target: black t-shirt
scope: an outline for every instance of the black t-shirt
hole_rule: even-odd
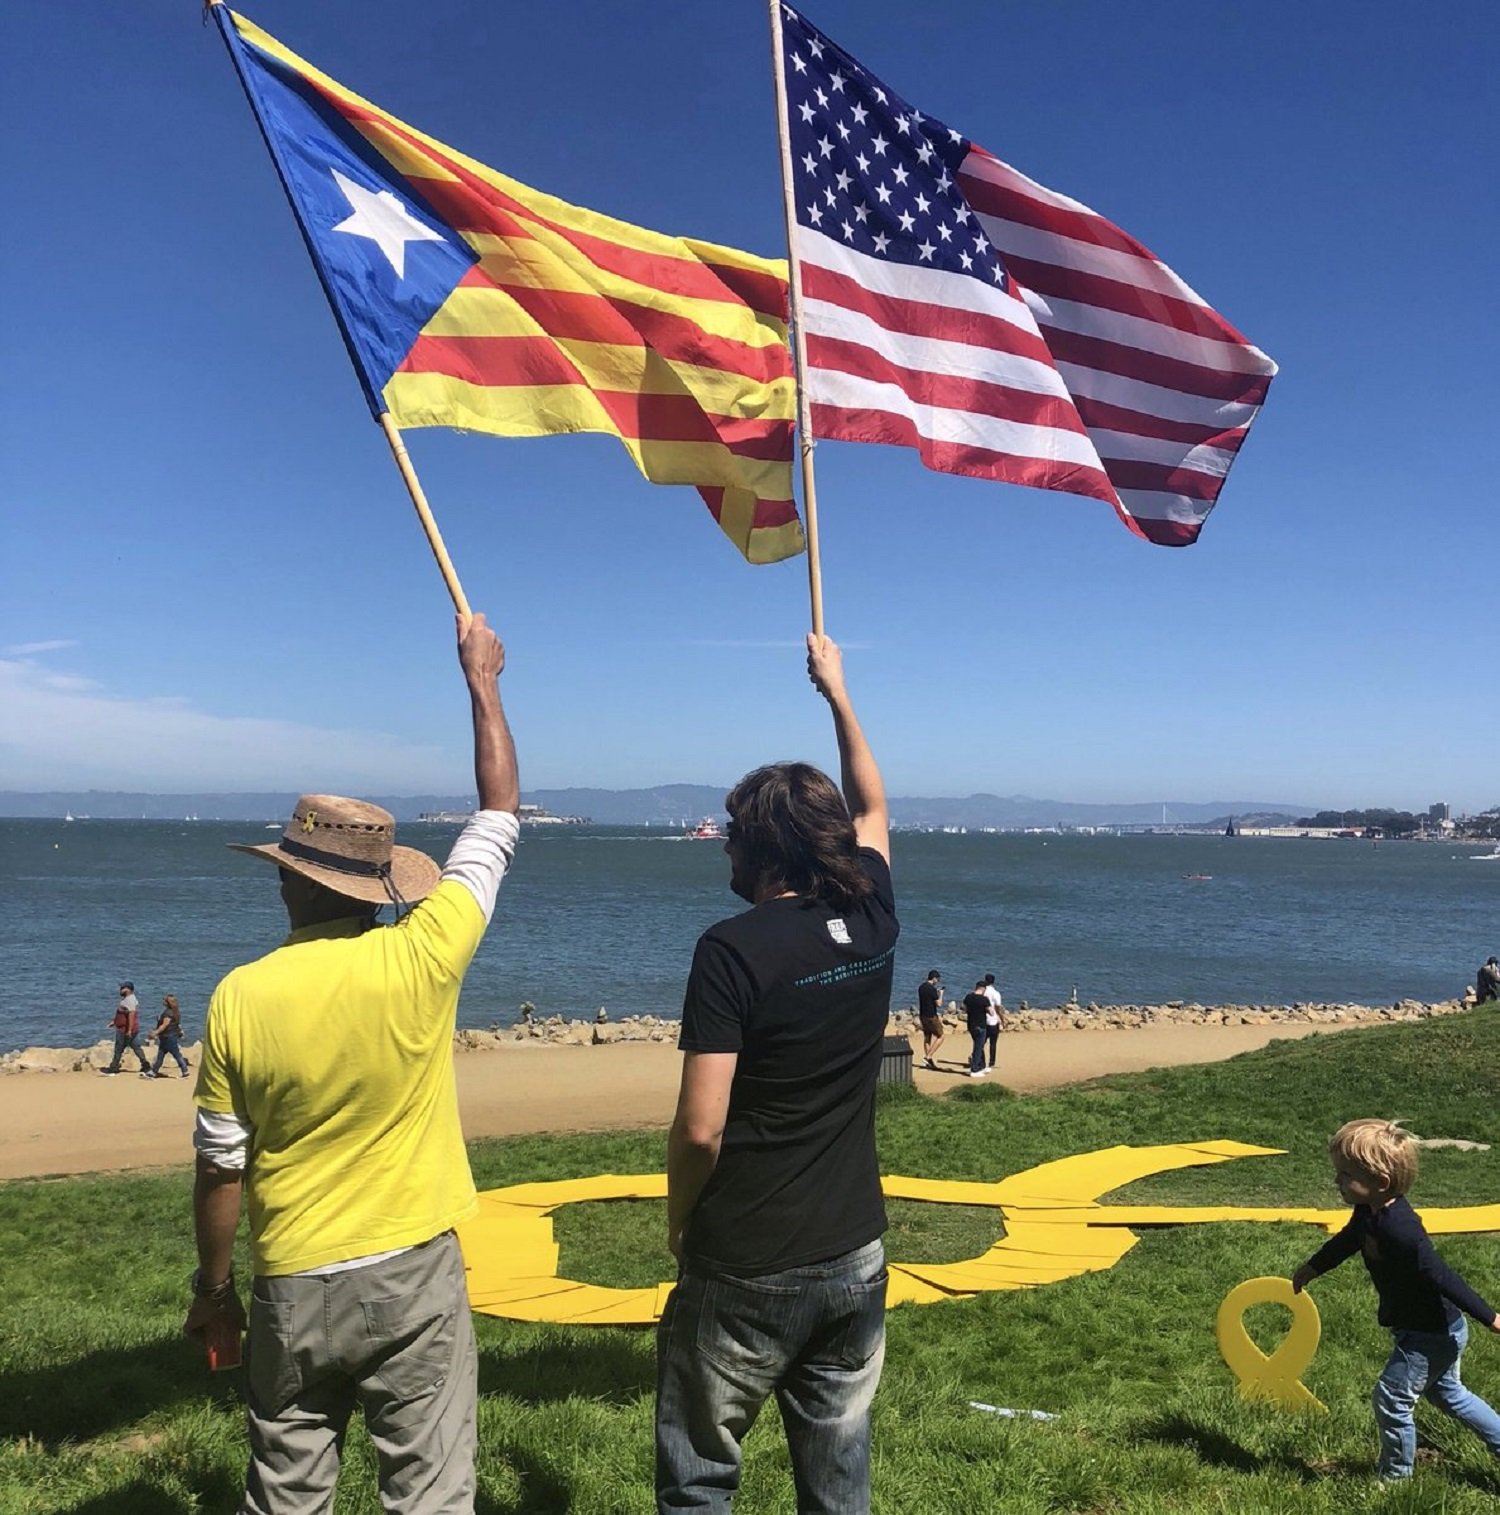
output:
[[[918,1007],[920,1016],[928,1019],[939,1016],[941,997],[941,989],[939,984],[933,981],[923,981],[918,988]]]
[[[970,1032],[987,1030],[987,1017],[990,1006],[990,1002],[984,994],[976,990],[966,995],[963,1004],[966,1016],[966,1026]]]
[[[699,940],[685,996],[680,1044],[682,1051],[738,1054],[719,1158],[685,1229],[684,1256],[729,1273],[752,1276],[824,1261],[876,1240],[887,1227],[874,1142],[874,1101],[890,1004],[897,925],[889,866],[877,852],[861,848],[859,858],[874,890],[845,912],[803,896],[768,900],[709,929]]]

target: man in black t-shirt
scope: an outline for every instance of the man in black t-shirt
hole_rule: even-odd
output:
[[[731,888],[753,908],[708,929],[698,942],[684,1000],[682,1085],[668,1147],[668,1241],[681,1266],[659,1330],[656,1429],[658,1511],[729,1510],[738,1485],[742,1439],[768,1395],[777,1395],[791,1456],[799,1511],[858,1515],[869,1510],[869,1412],[883,1363],[886,1272],[881,1239],[886,1223],[874,1143],[874,1100],[890,1003],[896,920],[889,865],[888,815],[882,780],[845,689],[840,650],[827,638],[808,637],[808,675],[830,706],[841,759],[842,795],[826,775],[804,763],[779,763],[748,774],[726,799]]]
[[[924,1066],[930,1070],[936,1069],[935,1054],[944,1038],[944,1029],[940,1014],[942,997],[941,976],[939,970],[932,970],[918,988],[918,1014],[923,1037]]]
[[[969,1068],[969,1077],[983,1077],[987,1071],[985,1064],[985,1048],[987,1040],[987,1018],[992,1004],[985,991],[987,986],[982,978],[963,1001],[967,1029],[971,1037],[972,1047]]]

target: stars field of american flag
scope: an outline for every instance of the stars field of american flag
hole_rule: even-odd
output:
[[[936,118],[910,105],[790,6],[781,6],[781,34],[793,181],[794,253],[800,268],[807,388],[815,437],[911,446],[935,470],[1062,491],[1107,502],[1136,535],[1167,546],[1194,542],[1263,400],[1276,366],[1139,243],[1090,209],[1035,183]]]

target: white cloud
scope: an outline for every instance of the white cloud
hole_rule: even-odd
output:
[[[57,639],[16,644],[0,649],[0,655],[11,657],[28,657],[43,653],[65,649],[78,645],[75,640]]]
[[[119,788],[149,791],[190,790],[331,789],[344,792],[463,789],[463,762],[435,746],[413,744],[386,733],[320,727],[261,717],[225,717],[203,713],[181,697],[123,698],[102,691],[84,677],[49,674],[31,661],[0,658],[0,788],[25,789]]]

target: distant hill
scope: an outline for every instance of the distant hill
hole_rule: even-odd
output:
[[[219,820],[273,821],[286,819],[297,796],[289,792],[151,794],[96,790],[43,792],[0,791],[0,815],[15,818],[61,817],[68,813],[102,819]],[[1164,819],[1162,802],[1102,804],[981,793],[959,798],[892,797],[892,819],[896,825],[981,827],[1161,825]],[[661,825],[721,815],[726,786],[673,784],[623,790],[584,788],[530,790],[523,798],[557,815],[582,815],[600,824]],[[1168,802],[1164,805],[1166,824],[1223,827],[1231,815],[1248,824],[1287,823],[1310,807],[1249,801],[1196,803]],[[429,794],[397,796],[367,796],[402,820],[414,820],[420,813],[469,810],[474,803],[472,794]]]

